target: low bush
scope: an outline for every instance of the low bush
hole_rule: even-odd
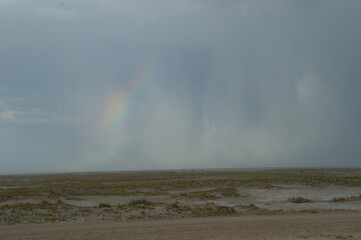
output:
[[[132,200],[127,204],[130,205],[134,205],[132,206],[137,205],[152,205],[152,202],[145,199],[140,199],[136,200]]]
[[[334,198],[330,201],[333,202],[342,202],[347,201],[347,199],[343,197],[339,198]]]
[[[170,208],[175,208],[176,209],[180,207],[181,206],[179,206],[177,201],[169,203],[166,205]]]
[[[109,208],[112,206],[108,203],[99,203],[98,207],[101,208]]]
[[[300,197],[292,197],[294,198],[289,198],[288,201],[292,203],[298,203],[296,204],[305,203],[309,203],[313,202],[313,201],[306,198]]]

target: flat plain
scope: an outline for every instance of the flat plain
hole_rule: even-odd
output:
[[[361,168],[340,169],[274,169],[232,170],[188,170],[166,171],[121,172],[53,174],[0,176],[0,239],[184,239],[361,239]]]

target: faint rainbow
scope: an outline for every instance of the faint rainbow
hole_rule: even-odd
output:
[[[154,77],[157,68],[158,62],[156,59],[152,59],[143,67],[137,72],[127,88],[121,88],[115,91],[108,97],[103,114],[102,115],[100,125],[100,131],[107,132],[120,126],[122,122],[124,117],[129,110],[134,104],[138,96],[151,82]]]

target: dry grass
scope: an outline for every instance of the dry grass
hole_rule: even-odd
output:
[[[239,197],[240,195],[237,190],[233,187],[229,187],[225,188],[222,188],[214,189],[213,192],[218,193],[223,197]]]
[[[343,197],[338,198],[334,198],[329,202],[339,202],[354,201],[361,200],[361,193],[359,196]]]
[[[326,187],[330,185],[361,187],[361,177],[359,169],[350,170],[292,169],[290,170],[239,171],[188,171],[109,173],[64,174],[46,175],[0,176],[0,186],[6,186],[0,189],[0,203],[9,203],[0,205],[0,224],[11,224],[25,222],[40,223],[46,221],[54,222],[74,219],[82,219],[90,216],[108,220],[117,219],[162,218],[241,215],[247,214],[260,215],[287,214],[287,211],[277,210],[269,210],[261,208],[252,204],[240,205],[234,207],[220,206],[210,202],[218,199],[227,198],[239,198],[242,194],[236,189],[253,188],[269,189],[278,184],[296,184]],[[96,207],[82,207],[66,204],[67,200],[78,200],[87,196],[135,196],[136,199],[124,204],[114,204],[114,208],[110,203],[101,203]],[[174,198],[172,203],[150,202],[144,198],[154,195]],[[333,198],[331,202],[359,200],[361,196],[344,198]],[[287,200],[294,203],[308,203],[312,200],[300,197]],[[322,210],[304,210],[304,213],[318,212]],[[194,200],[202,204],[193,204]],[[301,211],[289,211],[293,213],[303,212]]]
[[[111,208],[111,205],[108,203],[99,203],[98,207],[101,208]]]
[[[166,205],[170,208],[176,209],[180,208],[179,203],[180,202],[177,201],[169,203]]]
[[[189,192],[184,192],[176,194],[170,195],[174,198],[178,198],[193,199],[197,199],[206,201],[207,200],[214,200],[220,198],[218,197],[211,192],[213,191],[191,191]]]
[[[312,203],[313,201],[309,199],[301,197],[296,197],[288,199],[289,202],[298,204],[303,203]]]
[[[0,189],[0,203],[11,200],[22,200],[34,197],[54,198],[92,196],[107,196],[111,195],[118,196],[147,196],[168,194],[168,191],[172,191],[196,188],[215,188],[221,189],[222,196],[236,196],[237,192],[231,189],[239,187],[251,187],[270,188],[274,184],[291,183],[315,186],[340,185],[349,186],[361,186],[361,176],[356,174],[352,176],[352,170],[347,176],[337,175],[333,175],[326,171],[316,170],[269,170],[267,171],[236,171],[224,172],[220,171],[200,172],[153,172],[119,173],[68,174],[50,175],[42,175],[7,177],[0,177],[0,184],[3,186],[11,186],[6,189]],[[21,188],[15,187],[16,184],[22,186]],[[142,190],[146,187],[147,191]],[[14,188],[10,188],[13,184]]]
[[[152,205],[152,202],[145,199],[135,199],[137,200],[132,200],[127,204],[130,205]]]

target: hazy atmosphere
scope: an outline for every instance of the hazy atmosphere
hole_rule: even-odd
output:
[[[307,166],[361,166],[361,161],[361,13],[361,0],[257,0],[70,0],[53,1],[45,0],[0,0],[0,174],[57,172],[194,168],[302,167]]]

